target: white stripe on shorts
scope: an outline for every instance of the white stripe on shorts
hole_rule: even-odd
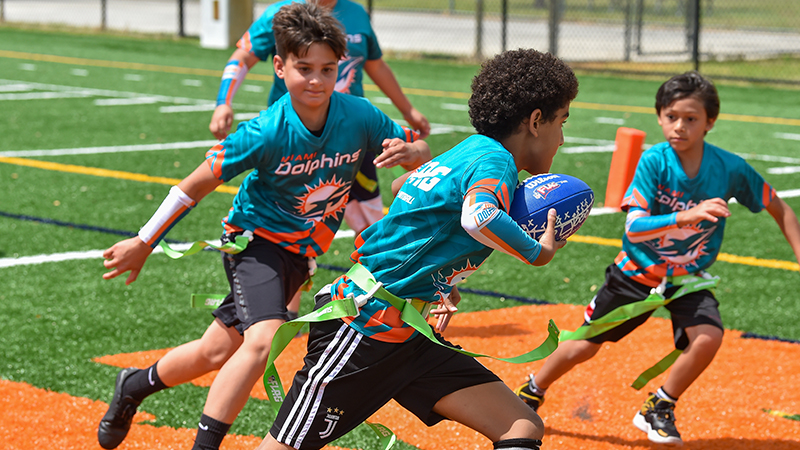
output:
[[[300,448],[317,412],[326,386],[342,369],[360,342],[362,335],[347,325],[343,323],[336,335],[327,347],[315,365],[309,372],[308,379],[301,388],[300,393],[279,432],[277,440],[296,448]]]

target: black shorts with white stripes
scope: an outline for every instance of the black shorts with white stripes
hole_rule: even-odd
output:
[[[474,358],[437,345],[421,334],[406,343],[389,343],[375,340],[359,333],[340,320],[311,324],[304,368],[296,373],[291,387],[270,432],[276,440],[299,449],[317,449],[342,436],[368,418],[392,398],[430,427],[445,418],[431,411],[435,404],[446,395],[468,387],[501,380]],[[317,308],[330,301],[330,294],[317,296]]]

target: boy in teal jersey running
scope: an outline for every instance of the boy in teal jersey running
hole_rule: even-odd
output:
[[[549,212],[547,230],[538,243],[525,233],[507,213],[521,170],[534,174],[547,173],[563,139],[562,126],[569,114],[569,104],[577,96],[578,82],[571,69],[556,57],[531,50],[507,51],[485,63],[473,82],[469,104],[471,121],[478,133],[409,174],[385,217],[358,235],[352,259],[368,270],[391,295],[408,301],[423,314],[432,303],[439,303],[437,329],[443,331],[460,298],[454,285],[476,271],[493,250],[503,251],[529,265],[546,265],[564,243],[554,241],[555,210]],[[318,449],[348,432],[393,398],[430,427],[444,419],[457,421],[485,435],[496,449],[538,450],[544,431],[542,420],[495,375],[474,358],[436,344],[401,320],[399,310],[379,294],[368,296],[358,280],[344,275],[316,294],[317,310],[329,302],[355,296],[361,306],[358,316],[312,323],[304,368],[296,374],[269,434],[258,448],[262,450]]]
[[[417,141],[414,131],[398,125],[364,99],[334,92],[338,62],[345,52],[346,42],[338,21],[316,4],[292,3],[281,8],[273,22],[279,52],[274,61],[276,74],[285,81],[289,93],[258,117],[239,126],[237,131],[207,152],[206,160],[172,190],[154,215],[140,231],[139,236],[117,243],[104,253],[107,280],[130,270],[126,284],[134,281],[150,253],[172,226],[217,186],[252,168],[242,183],[224,222],[223,242],[241,234],[253,236],[246,248],[238,254],[223,254],[223,261],[231,289],[202,338],[174,348],[148,370],[124,369],[117,376],[114,395],[98,429],[98,442],[105,448],[114,448],[125,438],[138,405],[145,397],[165,388],[184,383],[213,370],[220,370],[209,391],[194,445],[194,449],[216,449],[248,399],[253,386],[263,374],[274,332],[286,319],[286,304],[309,275],[309,259],[326,252],[340,224],[350,187],[366,151],[377,152],[376,165],[390,167],[398,164],[409,170],[430,159],[430,152],[425,141]]]
[[[667,300],[680,288],[673,277],[703,273],[716,259],[720,250],[726,220],[731,214],[727,204],[733,197],[754,213],[766,209],[778,224],[796,256],[800,261],[800,226],[794,212],[744,159],[705,142],[705,135],[713,128],[719,113],[719,97],[713,84],[695,71],[673,77],[662,85],[657,92],[655,107],[659,124],[667,141],[654,146],[643,153],[622,204],[627,213],[622,249],[614,263],[606,268],[606,281],[584,312],[585,327],[617,308],[644,300],[654,288],[659,289]],[[681,446],[682,440],[675,424],[674,408],[678,399],[710,364],[722,342],[723,326],[713,290],[702,289],[673,299],[665,306],[671,313],[676,349],[684,350],[677,358],[664,385],[650,395],[633,420],[635,426],[646,433],[651,442]],[[593,358],[604,342],[616,342],[644,323],[653,311],[636,316],[601,334],[585,339],[563,341],[537,373],[516,389],[516,393],[536,411],[544,401],[545,393],[552,384],[576,365]]]
[[[349,0],[320,0],[317,4],[331,9],[332,15],[340,21],[344,27],[347,39],[347,53],[340,62],[335,91],[364,97],[363,72],[366,72],[379,89],[390,99],[411,127],[419,132],[422,140],[430,134],[430,125],[426,117],[413,107],[403,92],[391,69],[383,59],[381,49],[367,13],[362,6]],[[217,99],[217,105],[209,125],[210,132],[220,139],[225,139],[233,122],[232,102],[235,94],[250,69],[260,61],[270,61],[275,53],[275,38],[272,25],[272,20],[276,12],[287,3],[300,0],[283,0],[268,6],[264,12],[249,28],[239,41],[225,68]],[[352,187],[344,215],[344,222],[357,234],[384,216],[384,208],[374,161],[375,153],[367,152]],[[286,93],[286,86],[282,79],[275,75],[266,105],[270,106]],[[296,318],[301,295],[298,291],[289,306],[290,317]]]

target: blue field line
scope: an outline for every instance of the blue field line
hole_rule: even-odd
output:
[[[93,231],[129,237],[136,236],[137,233],[128,231],[61,221],[53,219],[36,217],[27,215],[14,214],[0,211],[0,216],[15,219],[29,221],[84,230]],[[523,303],[538,305],[552,305],[557,303],[539,299],[505,294],[497,292],[459,287],[459,292],[492,297],[513,300]],[[800,344],[800,340],[787,339],[774,336],[761,335],[748,332],[741,334],[741,338],[767,340],[798,344]],[[318,268],[344,273],[348,272],[348,268],[339,266],[324,264],[318,264]],[[169,243],[183,243],[180,241],[163,239]],[[203,250],[213,250],[209,246]]]

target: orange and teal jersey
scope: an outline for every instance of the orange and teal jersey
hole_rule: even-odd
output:
[[[657,286],[663,277],[690,274],[706,269],[716,260],[722,243],[726,218],[720,217],[717,222],[703,221],[697,224],[678,227],[676,221],[677,212],[689,209],[708,199],[719,198],[728,201],[733,198],[754,213],[764,210],[775,196],[775,191],[743,158],[704,142],[703,158],[698,174],[691,179],[687,176],[677,155],[668,142],[653,146],[642,154],[634,176],[621,205],[628,213],[622,249],[615,261],[625,275],[648,286]]]
[[[477,240],[462,227],[461,218],[466,199],[477,190],[490,193],[497,199],[498,214],[506,214],[518,181],[518,171],[511,154],[496,140],[480,135],[474,135],[420,167],[404,183],[385,217],[362,232],[356,239],[356,248],[351,259],[360,263],[382,282],[388,291],[401,298],[436,302],[448,297],[454,285],[476,271],[493,250]],[[411,338],[415,332],[400,320],[397,310],[380,298],[371,298],[355,318],[345,320],[362,334],[387,342],[403,342]],[[331,293],[334,298],[341,298],[350,293],[357,295],[364,292],[343,275],[332,284]],[[511,230],[532,241],[508,216]]]
[[[216,177],[226,182],[240,174],[252,169],[242,182],[231,209],[223,224],[228,230],[248,230],[301,256],[318,256],[327,251],[341,223],[351,186],[366,151],[381,152],[383,139],[398,138],[410,142],[417,138],[416,133],[395,123],[365,99],[333,92],[327,120],[320,136],[312,134],[303,124],[292,107],[288,94],[254,119],[239,124],[237,131],[207,152],[206,159]]]
[[[375,33],[372,28],[369,16],[362,6],[349,0],[337,0],[331,14],[344,26],[347,40],[347,54],[339,63],[339,72],[336,85],[336,91],[363,97],[363,67],[366,61],[381,59],[382,53]],[[275,53],[275,40],[272,28],[272,21],[274,16],[282,6],[297,0],[285,0],[269,5],[264,12],[249,28],[238,42],[237,47],[249,52],[263,61],[272,61],[272,57]],[[283,80],[274,75],[274,80],[267,105],[271,105],[287,92]]]

